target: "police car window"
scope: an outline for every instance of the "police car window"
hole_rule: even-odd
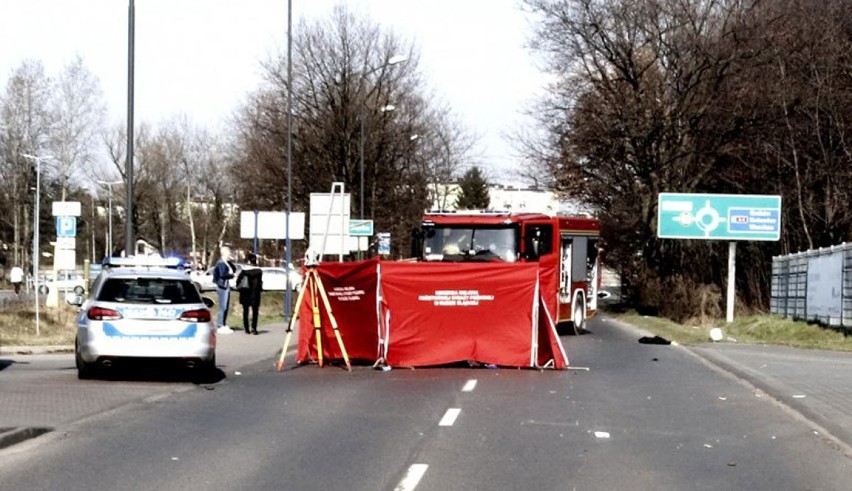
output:
[[[147,278],[113,278],[106,281],[96,300],[108,302],[130,303],[177,304],[191,304],[202,303],[196,288],[189,281],[173,279]]]

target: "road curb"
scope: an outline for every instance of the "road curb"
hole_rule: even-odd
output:
[[[852,458],[852,431],[826,418],[806,404],[795,400],[783,398],[784,390],[767,381],[760,375],[733,360],[725,358],[723,354],[715,353],[707,349],[700,349],[700,346],[689,346],[677,345],[676,348],[682,348],[686,352],[713,367],[764,392],[775,403],[786,410],[796,415],[805,422],[818,427],[831,439],[837,444],[844,446],[844,452]],[[608,317],[608,320],[627,328],[639,335],[654,335],[648,331],[620,319]]]
[[[30,355],[53,354],[60,354],[73,353],[74,349],[73,345],[44,345],[42,346],[0,346],[0,355]]]
[[[17,444],[29,439],[37,437],[49,432],[53,431],[53,428],[47,427],[15,427],[13,428],[0,428],[0,449],[2,449]]]

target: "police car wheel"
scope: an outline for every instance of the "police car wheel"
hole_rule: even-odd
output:
[[[87,380],[96,378],[96,369],[93,364],[87,363],[83,360],[80,354],[79,350],[79,346],[77,342],[75,342],[75,362],[78,373],[78,379],[83,380]]]

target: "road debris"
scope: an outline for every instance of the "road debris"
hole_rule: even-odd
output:
[[[601,431],[595,431],[594,434],[595,437],[601,439],[608,439],[610,438],[610,434],[609,432]]]
[[[806,395],[802,394],[796,394],[792,396],[795,399],[802,399],[806,398]]]
[[[658,335],[652,337],[644,336],[637,341],[641,344],[667,345],[671,345],[671,341],[668,340]]]

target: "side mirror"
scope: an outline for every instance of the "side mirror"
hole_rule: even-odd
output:
[[[212,309],[215,304],[214,300],[208,297],[202,297],[202,300],[206,307]]]

